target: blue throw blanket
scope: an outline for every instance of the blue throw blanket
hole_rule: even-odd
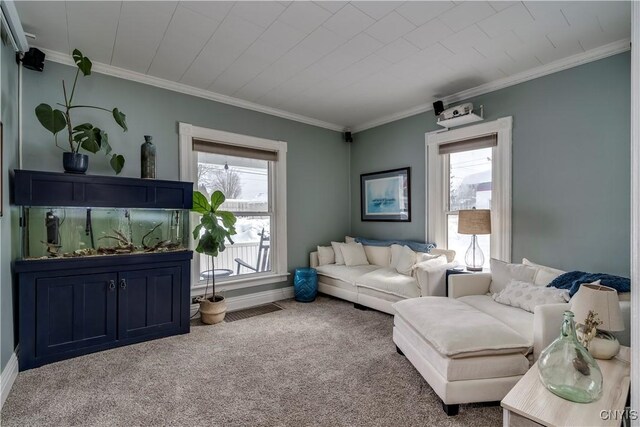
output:
[[[630,279],[603,273],[590,273],[579,271],[573,271],[562,274],[555,279],[546,287],[552,287],[569,290],[571,298],[579,289],[582,284],[596,282],[594,281],[600,280],[602,285],[610,287],[617,290],[620,293],[630,292]]]
[[[433,243],[425,243],[413,241],[403,240],[375,240],[356,237],[355,241],[364,245],[371,246],[379,246],[386,247],[395,244],[406,246],[417,252],[423,252],[428,253],[437,246]]]

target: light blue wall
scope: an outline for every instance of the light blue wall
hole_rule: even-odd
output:
[[[11,261],[18,256],[18,237],[17,233],[18,219],[18,213],[16,208],[10,206],[9,189],[9,171],[17,166],[18,160],[18,112],[18,68],[15,61],[15,53],[11,45],[0,42],[0,71],[1,91],[0,114],[3,125],[3,148],[2,183],[3,215],[0,219],[0,363],[0,372],[4,369],[15,348],[14,303],[15,288],[13,284],[11,270]]]
[[[624,53],[493,92],[469,100],[477,107],[484,104],[486,121],[513,115],[513,146],[512,257],[514,261],[526,257],[540,263],[564,269],[580,269],[629,275],[630,185],[630,54]],[[352,235],[374,238],[425,239],[425,133],[437,129],[434,114],[430,111],[358,133],[354,137],[351,154],[352,217]],[[407,166],[412,166],[412,223],[377,223],[360,221],[359,174]]]
[[[153,135],[157,149],[157,174],[160,179],[179,179],[178,143],[178,122],[288,142],[287,165],[288,264],[290,269],[308,265],[308,254],[318,243],[342,238],[349,230],[348,188],[345,184],[349,180],[348,145],[343,142],[341,133],[158,88],[100,74],[94,74],[79,80],[76,97],[78,103],[88,103],[109,108],[117,107],[127,115],[129,132],[121,132],[108,113],[90,111],[75,119],[76,124],[91,120],[94,124],[107,129],[114,151],[125,154],[126,162],[122,176],[140,177],[140,148],[145,134]],[[46,61],[44,73],[25,70],[23,89],[24,169],[62,171],[62,151],[55,147],[51,135],[41,127],[32,111],[41,102],[53,104],[62,98],[61,79],[71,84],[75,68]],[[113,174],[106,157],[100,154],[90,156],[90,174]],[[250,289],[237,292],[226,292],[226,297],[254,291]]]

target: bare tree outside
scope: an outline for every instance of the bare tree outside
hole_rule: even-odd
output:
[[[212,164],[198,163],[198,174],[197,179],[199,191],[205,194],[209,197],[214,192],[218,190],[223,192],[227,199],[236,199],[240,197],[242,190],[240,176],[236,171],[231,168],[225,169]]]

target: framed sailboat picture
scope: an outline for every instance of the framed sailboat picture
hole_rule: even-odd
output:
[[[411,222],[410,183],[410,167],[403,168],[371,173],[361,174],[361,221],[384,221],[407,222]]]

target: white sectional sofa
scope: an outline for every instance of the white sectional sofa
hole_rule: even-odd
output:
[[[496,402],[502,399],[537,359],[543,349],[559,336],[564,311],[571,309],[571,303],[555,303],[535,306],[533,312],[496,302],[490,293],[492,282],[492,273],[457,274],[449,277],[448,298],[421,298],[394,304],[395,311],[393,338],[399,353],[404,354],[440,397],[447,415],[455,415],[458,411],[459,404],[475,402]],[[616,335],[622,345],[630,346],[630,303],[622,293],[620,304],[626,330]],[[562,271],[532,264],[537,269],[538,285],[543,287]]]
[[[319,291],[323,293],[353,302],[356,308],[368,307],[391,314],[395,313],[391,304],[404,299],[425,296],[444,296],[446,291],[445,275],[447,269],[458,265],[454,262],[455,252],[446,250],[432,249],[430,254],[443,256],[447,260],[434,266],[423,265],[414,269],[411,275],[400,274],[396,269],[391,267],[391,246],[371,246],[363,245],[369,265],[350,266],[333,264],[319,265],[318,251],[310,253],[310,267],[317,269],[318,277]],[[418,257],[422,254],[417,252]]]

